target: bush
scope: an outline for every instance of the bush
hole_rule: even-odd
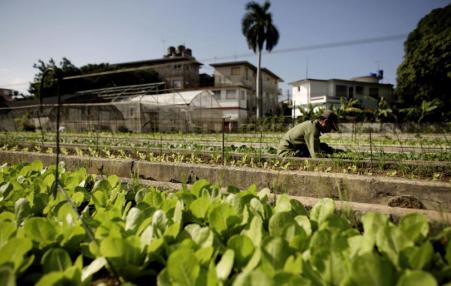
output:
[[[131,132],[126,126],[122,125],[120,126],[118,126],[117,131],[123,133],[131,133]]]
[[[30,116],[28,112],[26,112],[20,117],[15,119],[16,124],[19,131],[27,131],[34,132],[36,129],[36,127],[30,118]]]

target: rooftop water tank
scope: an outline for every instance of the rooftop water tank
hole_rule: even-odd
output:
[[[187,48],[184,53],[184,55],[191,57],[192,55],[192,50],[188,48]]]
[[[169,46],[171,47],[168,47],[167,51],[167,55],[168,57],[173,56],[175,55],[176,51],[175,47],[173,46]]]
[[[185,50],[185,46],[183,45],[179,45],[177,48],[177,52],[176,50],[177,55],[181,55],[183,54]]]

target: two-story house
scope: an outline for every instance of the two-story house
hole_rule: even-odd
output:
[[[349,80],[337,79],[322,80],[320,79],[306,79],[300,80],[290,83],[292,87],[292,92],[293,116],[296,117],[300,115],[299,107],[304,107],[310,104],[314,106],[323,106],[327,108],[336,107],[340,106],[340,98],[348,99],[358,99],[363,108],[376,109],[379,101],[382,97],[388,102],[394,102],[393,88],[393,84],[384,84],[379,82],[382,77],[382,70],[378,75],[372,74],[365,76],[353,78]]]
[[[244,123],[250,119],[255,118],[256,110],[256,74],[257,68],[253,65],[246,61],[237,61],[233,62],[229,62],[210,64],[214,69],[214,86],[213,91],[222,108],[224,117],[228,118],[233,128],[236,128],[240,123]],[[278,86],[279,82],[284,82],[281,78],[266,68],[262,68],[262,115],[273,114],[278,106],[278,97],[280,93]]]

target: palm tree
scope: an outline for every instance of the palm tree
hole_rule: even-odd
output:
[[[340,97],[340,105],[337,110],[337,114],[339,118],[345,118],[350,116],[353,117],[357,116],[363,113],[365,111],[361,108],[360,101],[357,99],[352,98],[350,99],[345,99],[344,97]]]
[[[269,53],[277,44],[279,39],[279,33],[276,27],[273,25],[271,13],[268,11],[270,7],[270,2],[265,2],[262,6],[252,0],[246,6],[246,13],[242,20],[242,33],[246,38],[249,48],[253,50],[257,54],[258,60],[257,68],[256,85],[257,109],[257,120],[261,117],[262,113],[261,104],[261,52],[265,43],[266,43],[265,48]]]
[[[381,97],[380,101],[379,101],[377,109],[375,111],[375,117],[381,122],[386,121],[392,118],[393,118],[394,114],[393,110],[383,97]]]

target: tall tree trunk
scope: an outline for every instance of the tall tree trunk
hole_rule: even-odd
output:
[[[262,108],[261,86],[261,51],[259,48],[257,51],[258,60],[257,67],[256,90],[256,117],[258,121],[262,116],[262,112],[263,112]]]

